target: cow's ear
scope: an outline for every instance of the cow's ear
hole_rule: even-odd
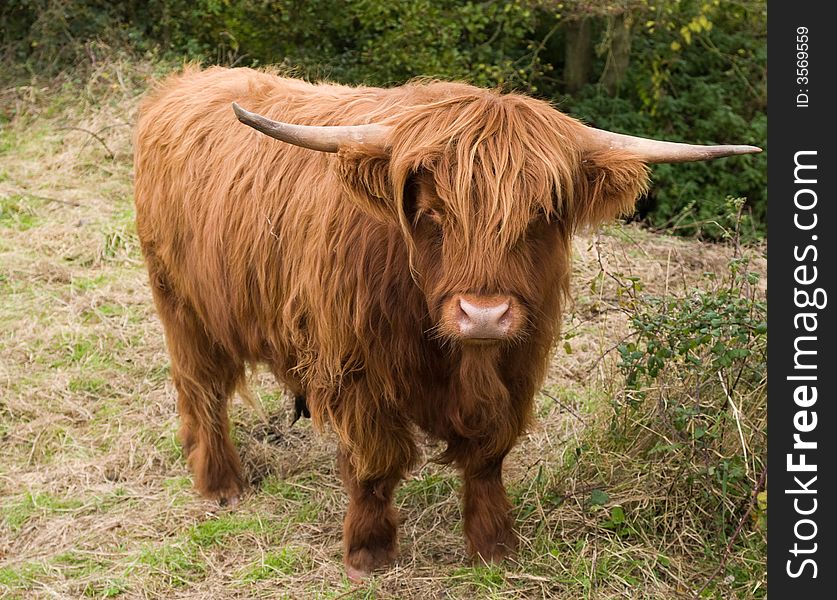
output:
[[[645,163],[633,156],[622,151],[602,150],[585,155],[581,165],[576,197],[572,210],[574,227],[595,226],[620,216],[632,214],[637,199],[647,191],[649,182],[649,171]]]
[[[383,151],[360,149],[349,147],[340,150],[338,154],[338,171],[346,193],[363,209],[374,216],[389,221],[398,220],[398,210],[395,205],[389,167],[390,163],[389,155]]]

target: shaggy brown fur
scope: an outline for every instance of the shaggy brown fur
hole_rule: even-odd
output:
[[[465,531],[472,553],[494,561],[514,549],[516,541],[501,475],[502,461],[530,420],[534,394],[542,381],[568,289],[571,234],[580,226],[593,225],[630,210],[647,183],[647,168],[632,156],[608,151],[583,155],[578,142],[580,124],[541,101],[455,83],[423,82],[387,89],[311,84],[249,69],[189,70],[168,80],[142,103],[135,154],[137,224],[156,304],[166,332],[181,419],[181,436],[199,492],[210,497],[235,501],[242,488],[239,461],[228,432],[227,399],[243,381],[246,363],[265,362],[293,394],[304,395],[316,427],[329,424],[339,437],[341,473],[351,500],[344,525],[345,561],[351,572],[365,573],[394,557],[397,518],[391,498],[396,484],[417,460],[414,425],[447,442],[442,460],[455,464],[463,474]],[[331,155],[280,143],[238,123],[230,107],[233,101],[272,119],[315,125],[386,123],[394,127],[387,150],[372,152],[353,147]],[[454,297],[464,293],[512,298],[519,325],[505,341],[482,345],[462,343],[446,311]]]

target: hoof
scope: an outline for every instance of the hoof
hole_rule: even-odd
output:
[[[222,496],[218,498],[218,502],[219,506],[234,509],[237,507],[240,502],[240,498],[238,494],[227,497],[228,496]]]
[[[196,446],[186,460],[193,475],[195,487],[202,497],[218,501],[221,506],[237,504],[242,494],[243,484],[239,458],[235,451],[209,453],[204,446]]]
[[[507,559],[515,556],[517,549],[517,538],[516,537],[510,537],[504,542],[484,544],[478,549],[471,547],[472,562],[476,565],[496,565],[501,563]]]
[[[231,482],[224,486],[211,489],[197,487],[199,494],[207,499],[216,501],[222,507],[235,508],[240,502],[242,494],[242,486],[236,482]]]
[[[346,575],[349,581],[355,584],[361,584],[365,583],[365,580],[370,576],[369,572],[347,565],[345,569]]]
[[[361,583],[370,576],[375,569],[388,566],[394,561],[397,556],[397,546],[393,543],[372,548],[359,548],[352,551],[348,554],[344,560],[345,568],[347,576],[350,580],[356,583]]]

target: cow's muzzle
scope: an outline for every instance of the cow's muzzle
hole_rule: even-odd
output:
[[[505,340],[514,336],[520,331],[522,320],[522,309],[518,300],[508,295],[455,294],[446,301],[443,318],[443,327],[453,337],[465,342],[488,342]]]

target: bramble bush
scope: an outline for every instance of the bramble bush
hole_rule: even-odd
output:
[[[766,303],[759,275],[751,270],[746,252],[730,261],[726,274],[705,273],[707,284],[691,292],[669,293],[662,296],[643,293],[640,279],[623,277],[619,302],[628,315],[634,334],[618,346],[619,368],[626,381],[614,394],[609,432],[599,435],[603,448],[626,457],[623,477],[637,483],[653,499],[631,512],[634,524],[664,533],[683,531],[713,532],[718,547],[704,548],[704,553],[724,553],[726,545],[733,543],[757,559],[766,549],[766,492],[760,490],[766,463],[766,359],[767,337]],[[739,216],[742,199],[727,204]],[[724,223],[737,244],[737,226]],[[751,573],[732,573],[743,582],[750,580]]]

